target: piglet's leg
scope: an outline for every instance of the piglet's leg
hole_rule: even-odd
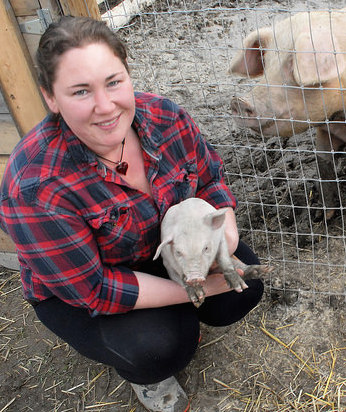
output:
[[[217,257],[217,262],[221,270],[224,275],[225,279],[229,286],[237,292],[241,292],[248,288],[245,282],[236,270],[234,264],[234,260],[229,255],[228,250],[227,243],[224,237],[220,243],[218,254]]]
[[[205,293],[202,286],[198,285],[194,286],[185,285],[185,288],[191,301],[194,305],[194,306],[198,308],[204,301],[205,299]]]
[[[259,276],[272,272],[274,268],[270,266],[266,265],[247,265],[242,262],[237,258],[233,256],[232,257],[232,262],[235,269],[241,269],[244,273],[243,279],[248,279],[252,278],[256,276]]]

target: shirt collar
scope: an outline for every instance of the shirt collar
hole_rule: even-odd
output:
[[[62,117],[60,117],[60,126],[62,133],[64,139],[65,139],[68,150],[71,156],[75,163],[83,168],[92,165],[97,165],[98,161],[95,153],[93,152],[82,142],[76,136],[71,130]]]

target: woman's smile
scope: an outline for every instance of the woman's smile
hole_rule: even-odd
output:
[[[99,127],[105,130],[110,130],[117,126],[118,122],[119,124],[120,115],[115,117],[110,120],[99,122],[95,122],[94,124]]]

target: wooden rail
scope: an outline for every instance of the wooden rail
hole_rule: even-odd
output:
[[[0,37],[1,41],[0,54],[0,83],[4,98],[21,135],[26,133],[45,116],[46,110],[44,105],[31,69],[27,49],[19,32],[12,9],[6,0],[0,2]]]

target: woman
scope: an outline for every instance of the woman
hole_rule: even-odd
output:
[[[217,207],[228,207],[226,233],[229,251],[247,264],[258,263],[257,258],[249,248],[239,240],[234,211],[236,200],[224,182],[221,161],[215,151],[203,140],[197,127],[186,111],[167,99],[147,93],[134,93],[128,67],[126,50],[114,33],[103,23],[86,18],[63,17],[58,23],[53,23],[42,36],[37,54],[37,61],[41,90],[51,113],[22,140],[11,155],[2,183],[0,209],[0,224],[16,243],[20,263],[24,297],[32,304],[39,319],[53,332],[85,356],[114,367],[121,376],[129,381],[143,405],[151,411],[184,411],[189,409],[188,398],[173,376],[188,364],[196,351],[200,335],[199,321],[216,326],[228,325],[240,319],[258,303],[263,293],[261,280],[250,280],[246,290],[239,294],[230,291],[221,273],[209,275],[204,288],[208,297],[198,310],[190,303],[185,289],[169,279],[161,261],[153,263],[152,258],[159,243],[160,221],[169,207],[189,197],[200,197]]]

